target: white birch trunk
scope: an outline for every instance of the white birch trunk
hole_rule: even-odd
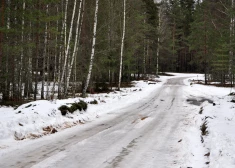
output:
[[[85,86],[82,93],[82,97],[85,97],[86,95],[86,91],[88,87],[90,80],[91,75],[93,66],[93,62],[95,50],[96,40],[97,23],[98,11],[99,4],[99,0],[96,0],[96,6],[94,20],[93,38],[92,44],[92,48],[90,62],[88,73],[86,81]]]
[[[64,20],[62,24],[61,39],[62,42],[64,39],[64,47],[65,49],[67,38],[67,14],[68,4],[68,0],[66,0],[65,8],[64,19]],[[61,77],[62,63],[62,59],[64,58],[62,58],[64,54],[64,51],[62,54],[62,51],[63,45],[60,45],[59,55],[59,59],[58,64],[59,64],[58,69],[58,96],[60,99],[61,95],[61,84],[62,86]],[[63,9],[63,6],[62,7]]]
[[[66,69],[67,65],[68,57],[70,46],[70,44],[72,36],[73,25],[74,19],[76,8],[76,6],[77,0],[74,0],[74,6],[72,16],[70,27],[69,35],[66,48],[65,53],[65,57],[63,69],[61,79],[61,83],[63,83]]]
[[[120,90],[121,85],[122,71],[123,57],[124,45],[125,35],[126,21],[126,0],[124,0],[124,11],[123,26],[123,32],[121,46],[121,50],[120,61],[119,76],[118,90]]]
[[[75,56],[77,51],[79,38],[79,25],[81,16],[82,4],[82,0],[80,0],[79,10],[78,15],[77,21],[76,32],[75,41],[74,48],[73,50],[71,63],[69,65],[67,77],[66,84],[66,94],[67,92],[67,88],[68,90],[71,75],[72,69],[74,62]]]
[[[64,46],[68,45],[67,44],[67,18],[68,4],[68,0],[66,0],[65,9],[65,13],[63,26],[64,30]]]

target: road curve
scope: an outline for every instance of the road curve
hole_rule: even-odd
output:
[[[180,125],[187,111],[182,105],[182,102],[185,101],[182,95],[184,85],[182,81],[186,78],[171,78],[157,92],[153,93],[147,98],[134,104],[130,107],[114,112],[107,114],[110,117],[104,117],[85,125],[77,127],[71,128],[70,131],[66,131],[37,140],[32,141],[5,154],[0,157],[0,168],[27,168],[31,167],[36,168],[95,168],[168,168],[179,167],[181,159],[179,156],[180,150],[179,141],[181,136]]]

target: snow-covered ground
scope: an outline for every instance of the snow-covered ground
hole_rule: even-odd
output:
[[[111,111],[120,109],[130,105],[135,102],[137,102],[150,94],[154,90],[160,87],[166,81],[167,77],[161,77],[161,79],[156,79],[156,82],[148,81],[133,81],[134,87],[128,88],[122,88],[121,91],[116,91],[108,93],[98,94],[94,94],[88,95],[88,98],[75,98],[60,100],[49,101],[45,100],[41,100],[28,103],[22,105],[16,109],[9,107],[0,107],[0,150],[6,148],[16,141],[23,140],[39,138],[43,136],[51,133],[53,128],[54,128],[58,131],[78,125],[86,123],[96,119],[110,112]],[[63,105],[70,105],[75,102],[80,102],[78,101],[82,100],[88,103],[88,108],[86,111],[80,111],[78,110],[72,114],[68,113],[66,116],[62,116],[58,108]],[[92,100],[97,100],[99,104],[89,104]]]
[[[190,110],[179,125],[182,129],[177,133],[182,136],[178,143],[180,150],[179,156],[181,161],[180,166],[183,168],[187,167],[200,168],[208,167],[215,168],[230,168],[235,167],[235,104],[231,102],[233,97],[227,95],[231,92],[235,92],[229,88],[220,88],[212,86],[197,85],[195,80],[205,80],[202,74],[180,74],[172,73],[176,76],[160,76],[160,81],[155,84],[148,84],[152,81],[135,81],[135,87],[129,88],[124,88],[119,92],[115,91],[108,94],[94,94],[85,99],[79,98],[62,100],[48,101],[38,101],[25,104],[15,109],[7,107],[0,107],[0,156],[11,148],[17,145],[23,144],[30,141],[35,138],[42,138],[49,137],[53,127],[61,133],[66,128],[74,126],[80,127],[84,124],[90,124],[95,120],[108,117],[108,113],[119,110],[137,103],[147,97],[153,92],[160,89],[167,79],[182,77],[187,77],[184,81],[183,92],[184,101],[182,102],[182,106]],[[78,111],[63,117],[58,109],[61,105],[66,105],[83,100],[87,102],[95,100],[99,101],[97,105],[89,103],[87,111]],[[205,123],[206,128],[203,136],[201,132],[201,126]],[[148,120],[142,120],[147,122]]]
[[[211,86],[207,86],[195,84],[197,80],[204,80],[203,75],[199,75],[195,78],[186,79],[184,82],[187,86],[185,89],[185,97],[188,101],[186,103],[196,104],[195,108],[189,116],[187,116],[187,125],[190,125],[190,127],[186,127],[185,132],[186,146],[190,152],[186,156],[192,155],[191,159],[192,165],[196,165],[200,162],[205,162],[203,167],[218,168],[230,168],[235,167],[235,104],[230,101],[235,97],[231,96],[227,96],[232,92],[234,92],[234,90],[230,88],[226,88]],[[201,132],[201,128],[204,123],[204,136]],[[194,167],[202,167],[200,166],[191,166]]]

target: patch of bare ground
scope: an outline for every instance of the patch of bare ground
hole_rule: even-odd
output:
[[[208,86],[223,87],[231,87],[231,83],[222,83],[214,81],[208,81],[206,85],[204,80],[193,80],[195,79],[189,81],[190,83],[190,85],[195,84],[199,84]]]
[[[77,125],[85,124],[85,121],[78,120],[78,121],[71,122],[67,122],[63,123],[64,124],[56,127],[50,126],[43,127],[42,130],[44,132],[34,133],[29,133],[26,135],[22,135],[21,133],[15,132],[14,136],[15,138],[15,140],[20,141],[27,139],[37,139],[47,135],[53,134],[57,133],[57,132],[65,129],[70,128]],[[0,149],[4,149],[5,148],[1,148],[0,146]]]
[[[138,116],[140,117],[136,119],[131,123],[133,124],[137,122],[138,120],[142,120],[142,121],[148,118],[148,116]]]
[[[143,120],[144,120],[148,118],[148,116],[145,116],[140,119]]]

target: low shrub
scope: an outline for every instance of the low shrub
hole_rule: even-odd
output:
[[[57,109],[60,110],[62,115],[63,115],[63,116],[67,114],[67,112],[73,113],[77,110],[82,111],[82,110],[86,111],[87,109],[87,103],[81,100],[79,101],[81,102],[76,103],[78,102],[72,103],[73,104],[69,107],[65,105],[63,105]]]
[[[98,104],[98,101],[96,100],[94,100],[89,103],[91,104]]]
[[[88,106],[87,107],[87,103],[81,100],[80,101],[78,104],[80,104],[83,110],[86,111]],[[80,109],[80,111],[81,111],[81,110]]]
[[[62,115],[65,116],[69,110],[70,113],[70,108],[68,106],[64,105],[61,106],[57,109],[60,110]]]
[[[72,113],[78,109],[77,106],[76,102],[75,104],[74,102],[69,109],[69,112]]]
[[[82,109],[82,105],[79,103],[73,103],[71,107],[70,108],[70,112],[72,113],[77,110],[81,111]]]

